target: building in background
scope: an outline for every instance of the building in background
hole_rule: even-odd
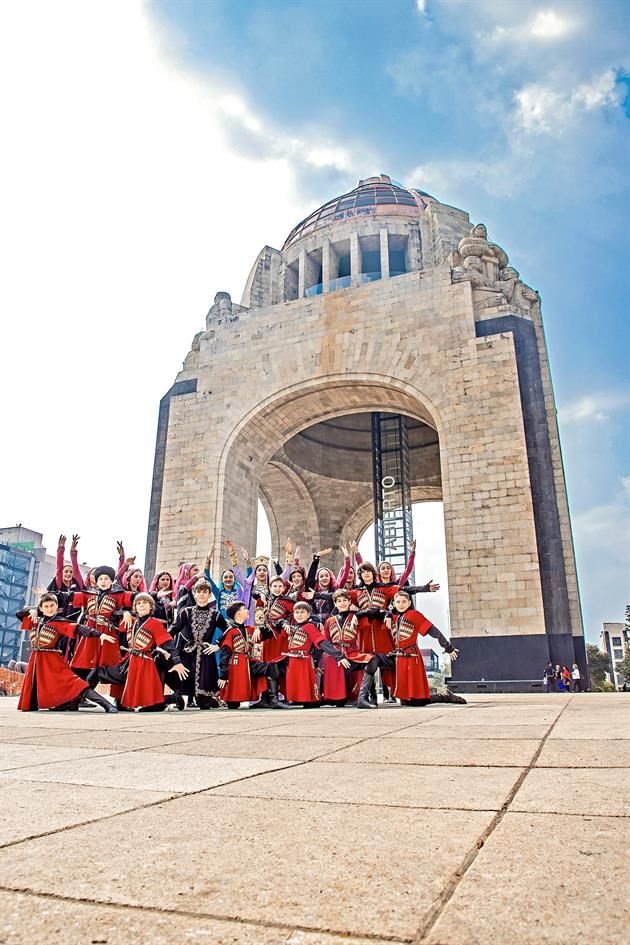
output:
[[[607,622],[602,624],[602,630],[600,634],[600,649],[608,655],[612,669],[612,676],[611,681],[616,688],[620,688],[627,681],[618,669],[618,665],[623,660],[630,645],[628,637],[628,632],[622,622]]]
[[[5,665],[11,659],[28,659],[29,645],[27,637],[20,629],[15,613],[22,608],[36,602],[55,575],[56,558],[48,554],[42,543],[43,535],[21,525],[0,529],[0,663]]]

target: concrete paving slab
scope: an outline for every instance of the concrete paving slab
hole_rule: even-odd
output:
[[[62,746],[68,747],[104,749],[114,751],[132,751],[152,747],[170,746],[207,738],[204,732],[175,733],[165,729],[155,732],[148,732],[119,729],[114,726],[111,731],[73,731],[48,733],[44,731],[25,740],[20,739],[19,744],[40,744],[56,748]],[[4,750],[0,748],[0,757]]]
[[[576,739],[568,740],[550,739],[545,743],[535,767],[579,768],[598,767],[625,768],[630,767],[630,739],[618,740],[594,740]]]
[[[615,719],[614,724],[604,718],[600,719],[596,716],[585,718],[574,716],[568,718],[562,717],[558,722],[551,733],[550,738],[563,740],[578,739],[626,740],[630,739],[630,713],[626,713],[622,718]]]
[[[227,758],[253,758],[262,757],[280,760],[309,760],[326,753],[336,751],[354,743],[355,739],[350,738],[332,737],[327,738],[306,736],[282,737],[265,734],[263,739],[257,734],[236,734],[207,736],[175,745],[170,744],[166,750],[171,754],[213,756],[221,756]]]
[[[250,777],[255,774],[279,768],[291,763],[271,760],[231,758],[209,758],[162,753],[130,753],[101,755],[88,760],[55,763],[39,767],[29,767],[1,773],[0,778],[18,778],[22,780],[78,784],[115,788],[124,783],[126,789],[151,790],[173,793],[198,791],[236,779]]]
[[[77,824],[100,819],[109,815],[131,810],[152,802],[168,798],[173,793],[154,790],[143,791],[122,789],[113,790],[102,788],[78,786],[70,787],[66,784],[40,783],[14,779],[0,781],[0,809],[4,812],[0,822],[0,844],[6,844],[58,830],[62,830]],[[14,858],[20,857],[15,851]]]
[[[438,741],[453,738],[468,740],[480,739],[487,740],[517,740],[522,739],[539,741],[549,732],[549,725],[490,725],[485,727],[478,725],[467,726],[463,725],[451,726],[446,724],[447,720],[439,719],[434,722],[430,720],[427,724],[415,725],[396,731],[385,737],[406,738],[426,738]]]
[[[67,747],[51,745],[43,745],[4,743],[0,751],[0,771],[7,771],[58,762],[79,760],[110,753],[98,748]]]
[[[511,809],[518,811],[617,816],[630,816],[630,779],[624,769],[607,769],[595,768],[566,770],[535,768],[529,772],[512,802]]]
[[[485,727],[496,725],[500,726],[513,725],[545,725],[549,726],[559,717],[563,707],[540,707],[525,705],[519,706],[491,707],[483,707],[450,713],[448,719],[449,724],[456,726],[463,725],[469,727],[478,725]]]
[[[373,940],[352,938],[221,920],[109,906],[0,890],[0,912],[3,918],[2,945],[30,945],[44,941],[52,945],[88,945],[99,941],[108,945],[173,945],[180,942],[191,942],[195,945],[307,945],[373,945]]]
[[[346,762],[415,765],[486,766],[513,766],[524,767],[530,763],[539,744],[537,740],[516,740],[498,739],[494,740],[450,738],[442,741],[426,738],[397,738],[395,734],[383,738],[371,739],[337,751],[322,760],[333,763]]]
[[[388,764],[369,764],[310,762],[277,773],[262,775],[256,778],[217,789],[214,794],[234,796],[313,800],[355,805],[374,804],[387,807],[432,808],[455,808],[463,810],[499,810],[520,773],[520,768],[471,768],[416,766],[397,766],[394,773]]]
[[[9,742],[17,742],[21,743],[44,738],[47,744],[53,735],[63,735],[70,731],[66,728],[51,729],[46,727],[4,725],[0,727],[0,743]]]
[[[5,887],[55,893],[59,890],[60,874],[49,865],[63,863],[63,886],[79,898],[161,908],[165,898],[176,911],[277,923],[346,934],[411,938],[421,918],[489,822],[489,813],[387,809],[380,821],[387,829],[378,830],[378,818],[369,819],[364,808],[306,802],[250,800],[202,794],[169,801],[150,809],[144,817],[126,813],[107,821],[107,847],[116,852],[116,869],[94,871],[94,863],[103,859],[103,835],[92,827],[83,827],[23,844],[18,858],[12,849],[0,850],[0,873]]]
[[[364,713],[359,710],[348,710],[346,717],[334,720],[334,725],[327,721],[323,713],[312,712],[313,715],[317,714],[318,718],[307,721],[296,719],[293,723],[266,729],[266,735],[290,736],[344,737],[353,737],[357,739],[369,737],[377,737],[393,732],[404,730],[410,722],[364,721]]]
[[[600,817],[593,819],[508,812],[489,839],[464,877],[431,932],[422,942],[432,945],[531,945],[617,945],[628,940],[630,909],[627,891],[628,852],[630,845],[630,821]]]

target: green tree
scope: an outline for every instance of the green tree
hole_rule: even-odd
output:
[[[624,682],[630,684],[630,647],[626,646],[625,655],[623,660],[616,663],[617,672],[621,674]]]
[[[604,684],[606,673],[611,673],[611,667],[608,655],[604,653],[595,644],[587,644],[586,651],[589,673],[593,688],[598,688]]]

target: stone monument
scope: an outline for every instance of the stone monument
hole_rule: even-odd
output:
[[[539,683],[547,660],[586,667],[579,597],[554,400],[538,294],[523,283],[502,248],[491,241],[483,224],[471,225],[468,214],[381,175],[360,181],[354,190],[323,205],[294,227],[280,250],[265,245],[253,266],[239,305],[219,291],[173,385],[160,404],[146,560],[148,574],[157,567],[173,569],[183,560],[202,561],[211,545],[221,549],[225,537],[254,552],[258,498],[266,509],[275,549],[287,534],[302,545],[304,561],[316,547],[345,543],[361,534],[373,519],[370,415],[377,410],[407,417],[412,501],[443,499],[452,637],[461,654],[452,669],[459,689],[527,689]]]

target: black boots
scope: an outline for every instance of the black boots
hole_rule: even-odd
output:
[[[279,700],[278,695],[278,680],[274,678],[268,677],[268,697],[267,704],[269,708],[276,709],[289,709],[290,707],[284,702]]]
[[[102,708],[109,713],[117,713],[118,711],[116,706],[103,696],[89,687],[82,695],[82,700],[86,700]]]
[[[462,697],[452,692],[448,687],[445,691],[438,693],[431,693],[431,703],[467,704],[466,700]]]
[[[378,707],[370,701],[369,695],[374,679],[374,675],[365,671],[361,683],[358,695],[357,704],[357,708],[362,709],[374,709]]]

